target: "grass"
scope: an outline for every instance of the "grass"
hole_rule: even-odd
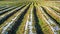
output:
[[[60,30],[59,29],[58,34],[60,34]]]
[[[54,1],[38,1],[36,2],[40,4],[40,6],[56,6],[60,7],[60,4],[59,6],[60,2]]]
[[[15,2],[5,1],[0,1],[0,6],[9,5],[7,6],[15,4]]]
[[[0,1],[0,6],[6,6],[4,5],[11,6],[15,6],[19,5],[28,4],[30,2],[28,1],[29,2],[23,1],[19,0],[21,1]]]
[[[11,6],[9,5],[20,4],[18,3],[23,4],[31,2],[36,2],[40,4],[40,6],[56,6],[60,7],[60,2],[54,1],[47,1],[35,0],[22,0],[24,1],[20,0],[16,0],[18,1],[0,1],[0,6],[4,5],[8,5]]]

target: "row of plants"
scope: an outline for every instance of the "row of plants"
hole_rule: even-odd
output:
[[[58,15],[53,11],[46,7],[43,8],[47,11],[44,11],[51,16],[51,17],[57,21],[57,23],[59,23],[60,25],[60,16]]]
[[[28,11],[30,8],[31,3],[27,8],[26,6],[26,11],[25,9],[22,15],[21,13],[21,18],[19,19],[23,19],[18,23],[20,23],[16,32],[16,34],[24,34],[25,30],[25,26],[28,19],[29,13],[29,11]],[[29,32],[25,33],[27,34]]]
[[[60,13],[60,8],[56,6],[54,6],[50,7],[58,13]]]
[[[56,21],[50,17],[44,10],[41,6],[40,8],[42,9],[42,12],[44,16],[48,22],[48,24],[49,24],[51,28],[54,33],[55,34],[55,33],[59,34],[60,30],[59,32],[60,26],[56,23],[58,22],[54,22]]]
[[[36,12],[39,22],[38,23],[40,26],[40,28],[43,34],[54,34],[52,30],[47,22],[47,21],[43,14],[41,10],[43,9],[40,9],[40,6],[35,4],[36,8]]]
[[[5,21],[17,12],[25,6],[20,6],[22,7],[19,7],[5,14],[0,17],[1,18],[0,21],[1,22],[0,26],[5,23],[3,22]]]
[[[9,33],[8,31],[11,30],[13,28],[14,25],[15,25],[16,21],[18,21],[18,20],[25,9],[26,9],[27,6],[24,8],[24,10],[23,9],[14,14],[14,15],[9,18],[8,18],[8,20],[6,20],[4,26],[1,27],[1,29],[0,29],[2,31],[4,30],[4,28],[6,28],[7,27],[7,29],[5,30],[6,32],[4,32],[4,33],[8,32]],[[4,27],[2,28],[2,27]],[[11,27],[13,27],[11,28]],[[3,33],[1,32],[1,33]],[[11,24],[10,23],[11,23]],[[9,24],[10,24],[10,25]],[[8,25],[9,25],[9,26]],[[7,27],[8,26],[8,27]]]

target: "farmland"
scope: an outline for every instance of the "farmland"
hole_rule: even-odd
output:
[[[11,1],[13,0],[10,1],[6,0],[4,1],[0,1],[0,34],[60,34],[60,4],[59,6],[60,2],[60,1],[51,1],[37,0],[22,0],[24,1],[20,0],[15,1],[17,0],[15,0]]]

